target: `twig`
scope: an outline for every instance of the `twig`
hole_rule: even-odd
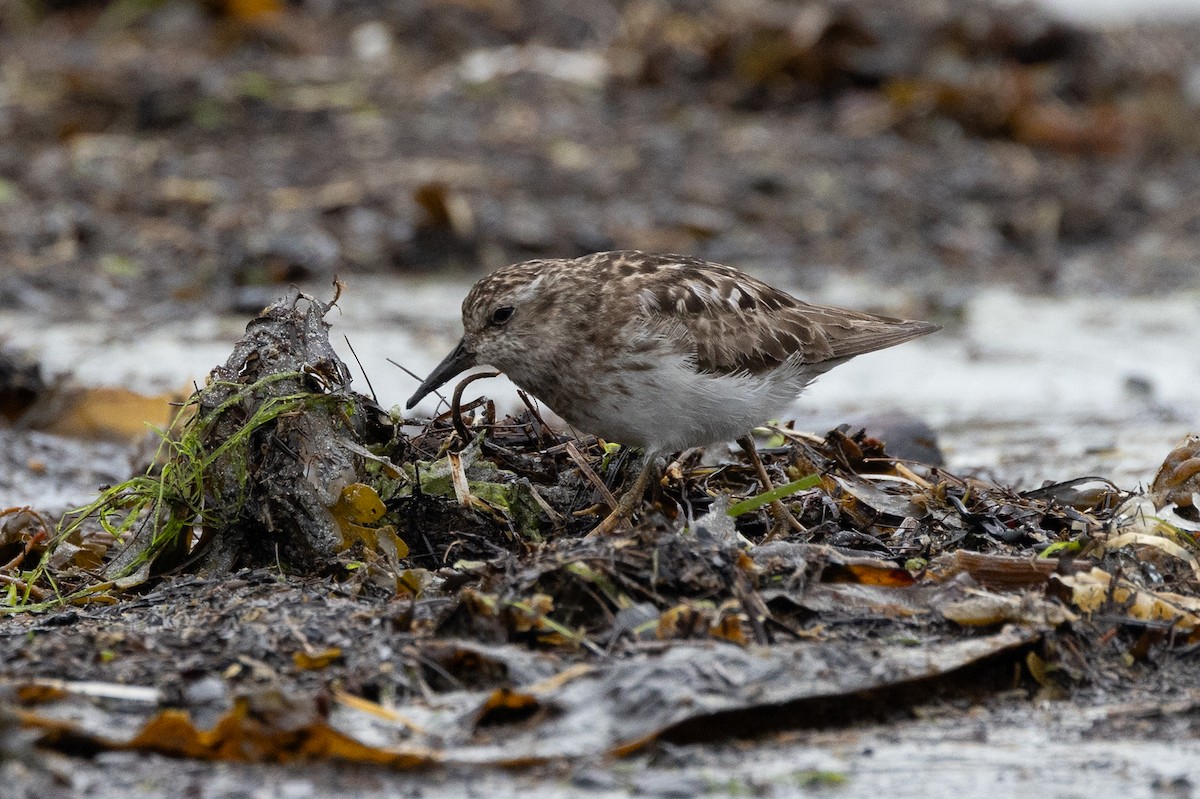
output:
[[[457,384],[453,393],[451,404],[451,415],[453,426],[465,444],[470,442],[471,435],[462,418],[461,407],[461,400],[463,392],[468,385],[476,380],[500,376],[498,371],[476,373],[469,375]]]
[[[571,441],[565,443],[564,448],[569,457],[579,468],[582,475],[596,488],[604,502],[614,511],[618,508],[618,501],[602,480],[595,472]]]
[[[373,401],[378,405],[378,399],[368,375],[359,357],[348,336],[344,335],[343,337],[346,344],[353,356],[359,369],[362,374],[367,385]]]
[[[396,361],[390,358],[386,358],[387,362],[398,368],[409,376],[416,380],[420,383],[423,382],[423,378],[408,368]],[[432,392],[441,400],[439,404],[447,402],[446,401],[445,395],[440,392],[441,391],[436,389]]]
[[[13,585],[23,591],[27,591],[30,596],[37,600],[41,600],[45,598],[46,594],[40,589],[18,578],[12,577],[0,573],[0,582]]]

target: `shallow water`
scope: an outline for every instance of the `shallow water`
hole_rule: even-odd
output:
[[[952,470],[981,470],[1024,487],[1089,474],[1104,475],[1127,487],[1149,481],[1166,451],[1187,433],[1200,431],[1200,351],[1194,345],[1194,331],[1200,328],[1200,293],[1151,297],[1031,297],[992,287],[963,302],[960,322],[932,336],[855,359],[819,379],[792,408],[798,427],[819,432],[869,413],[899,409],[928,421],[935,429]],[[0,313],[0,339],[39,358],[49,373],[69,373],[87,385],[119,385],[145,391],[176,390],[203,379],[213,365],[223,362],[245,326],[245,317],[194,317],[138,324],[118,321],[80,321],[45,325],[32,315]],[[457,311],[467,283],[355,279],[329,317],[335,346],[350,365],[358,390],[367,391],[363,368],[382,405],[401,405],[418,382],[388,362],[389,357],[422,376],[452,347],[461,329]],[[862,307],[865,298],[904,305],[903,293],[845,281],[828,285],[814,301]],[[503,378],[473,384],[471,389],[495,397],[502,412],[519,408],[514,388]],[[432,412],[437,399],[430,397],[417,410]],[[358,366],[343,337],[349,339],[363,367]]]

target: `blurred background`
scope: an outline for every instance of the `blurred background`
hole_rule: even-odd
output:
[[[932,426],[950,465],[1026,484],[1098,471],[1126,482],[1147,481],[1169,447],[1200,422],[1200,24],[1196,2],[833,0],[363,0],[4,0],[0,10],[0,411],[27,427],[39,425],[37,387],[61,381],[145,392],[178,391],[225,359],[248,318],[294,283],[328,299],[335,274],[346,282],[333,338],[348,336],[384,407],[401,403],[416,385],[388,357],[423,375],[457,339],[460,298],[479,275],[512,261],[626,247],[687,253],[738,266],[810,300],[939,321],[942,334],[853,362],[825,377],[795,409],[799,426],[819,430],[895,408]],[[502,399],[512,393],[498,384],[475,384]]]

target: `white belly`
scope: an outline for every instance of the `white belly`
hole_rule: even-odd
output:
[[[573,425],[611,441],[642,447],[652,452],[674,452],[690,447],[735,440],[772,418],[776,418],[794,401],[806,384],[823,371],[804,367],[784,367],[772,373],[756,376],[747,374],[721,375],[698,374],[685,358],[662,359],[655,368],[642,371],[625,371],[618,368],[594,376],[596,401],[566,410],[563,414]]]

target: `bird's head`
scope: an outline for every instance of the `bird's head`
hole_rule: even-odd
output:
[[[464,299],[462,307],[463,335],[456,348],[438,364],[405,405],[409,410],[428,394],[445,384],[462,372],[477,365],[489,364],[507,372],[509,364],[537,343],[534,339],[545,334],[537,322],[539,300],[544,297],[555,262],[529,261],[500,269],[477,282]]]

